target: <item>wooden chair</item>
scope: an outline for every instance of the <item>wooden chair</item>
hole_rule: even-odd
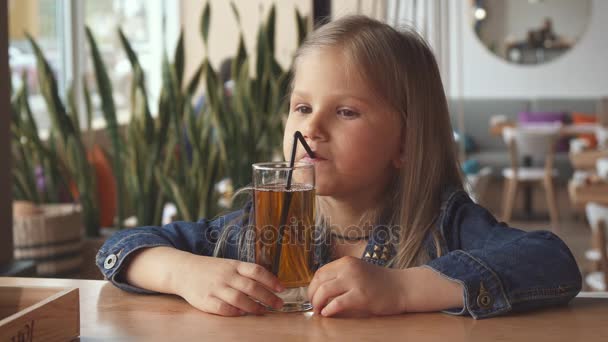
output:
[[[606,229],[608,229],[608,207],[600,205],[596,203],[590,203],[586,205],[586,215],[592,231],[591,240],[592,249],[586,252],[586,258],[597,260],[597,270],[589,273],[585,278],[586,283],[593,291],[606,291],[608,282],[608,253],[606,243]]]
[[[553,168],[555,154],[554,147],[559,134],[559,126],[538,127],[522,128],[504,127],[503,136],[505,142],[509,147],[511,167],[503,169],[504,184],[503,205],[503,220],[507,222],[511,220],[519,185],[523,183],[542,185],[545,191],[547,205],[553,230],[558,230],[559,219],[553,182],[553,178],[557,176],[557,170]],[[542,161],[543,166],[536,166],[532,165],[520,166],[520,160],[525,157],[529,158],[533,161]]]

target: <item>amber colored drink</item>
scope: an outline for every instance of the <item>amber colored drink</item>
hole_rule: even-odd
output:
[[[256,231],[255,254],[256,264],[261,265],[270,271],[278,270],[277,277],[285,288],[294,288],[308,286],[314,274],[314,252],[313,248],[315,193],[313,185],[294,184],[288,191],[282,186],[267,185],[261,188],[256,188],[254,195],[255,221]],[[284,226],[280,234],[281,217],[283,208],[289,201],[289,207]],[[278,268],[274,264],[279,245],[281,249]],[[290,201],[285,200],[287,196],[291,196]],[[282,238],[279,244],[279,234]]]

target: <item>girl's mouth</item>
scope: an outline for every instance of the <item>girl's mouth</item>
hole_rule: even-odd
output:
[[[301,160],[301,161],[315,164],[321,162],[328,160],[317,155],[315,158],[311,158],[307,153]]]

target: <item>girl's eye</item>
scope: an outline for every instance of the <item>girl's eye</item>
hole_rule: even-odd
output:
[[[352,119],[358,117],[359,115],[358,113],[348,109],[340,109],[339,111],[338,109],[338,114],[343,117],[347,119]]]
[[[302,105],[295,107],[294,111],[303,114],[308,114],[312,112],[311,108],[307,106],[303,105]]]

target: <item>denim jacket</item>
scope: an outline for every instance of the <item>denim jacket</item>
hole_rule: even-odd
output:
[[[521,311],[567,303],[581,291],[582,279],[577,264],[566,244],[550,231],[524,232],[499,222],[484,208],[474,203],[463,190],[455,190],[445,193],[435,229],[439,229],[441,253],[439,257],[434,243],[428,237],[425,245],[432,259],[422,267],[428,267],[439,274],[463,285],[463,307],[443,311],[451,314],[472,316],[476,319],[485,318],[517,311]],[[250,209],[250,204],[242,210],[233,212],[213,220],[204,219],[197,222],[174,222],[162,227],[141,227],[117,232],[106,241],[96,256],[96,263],[106,278],[119,288],[136,293],[153,293],[125,283],[119,275],[129,256],[138,249],[156,246],[169,246],[199,255],[211,256],[220,233],[229,223],[237,221],[236,225],[245,225],[237,219]],[[373,231],[362,257],[364,261],[383,267],[396,250],[383,227],[378,226]],[[237,248],[235,243],[229,243],[222,257],[237,259]],[[321,254],[319,267],[330,261]]]

